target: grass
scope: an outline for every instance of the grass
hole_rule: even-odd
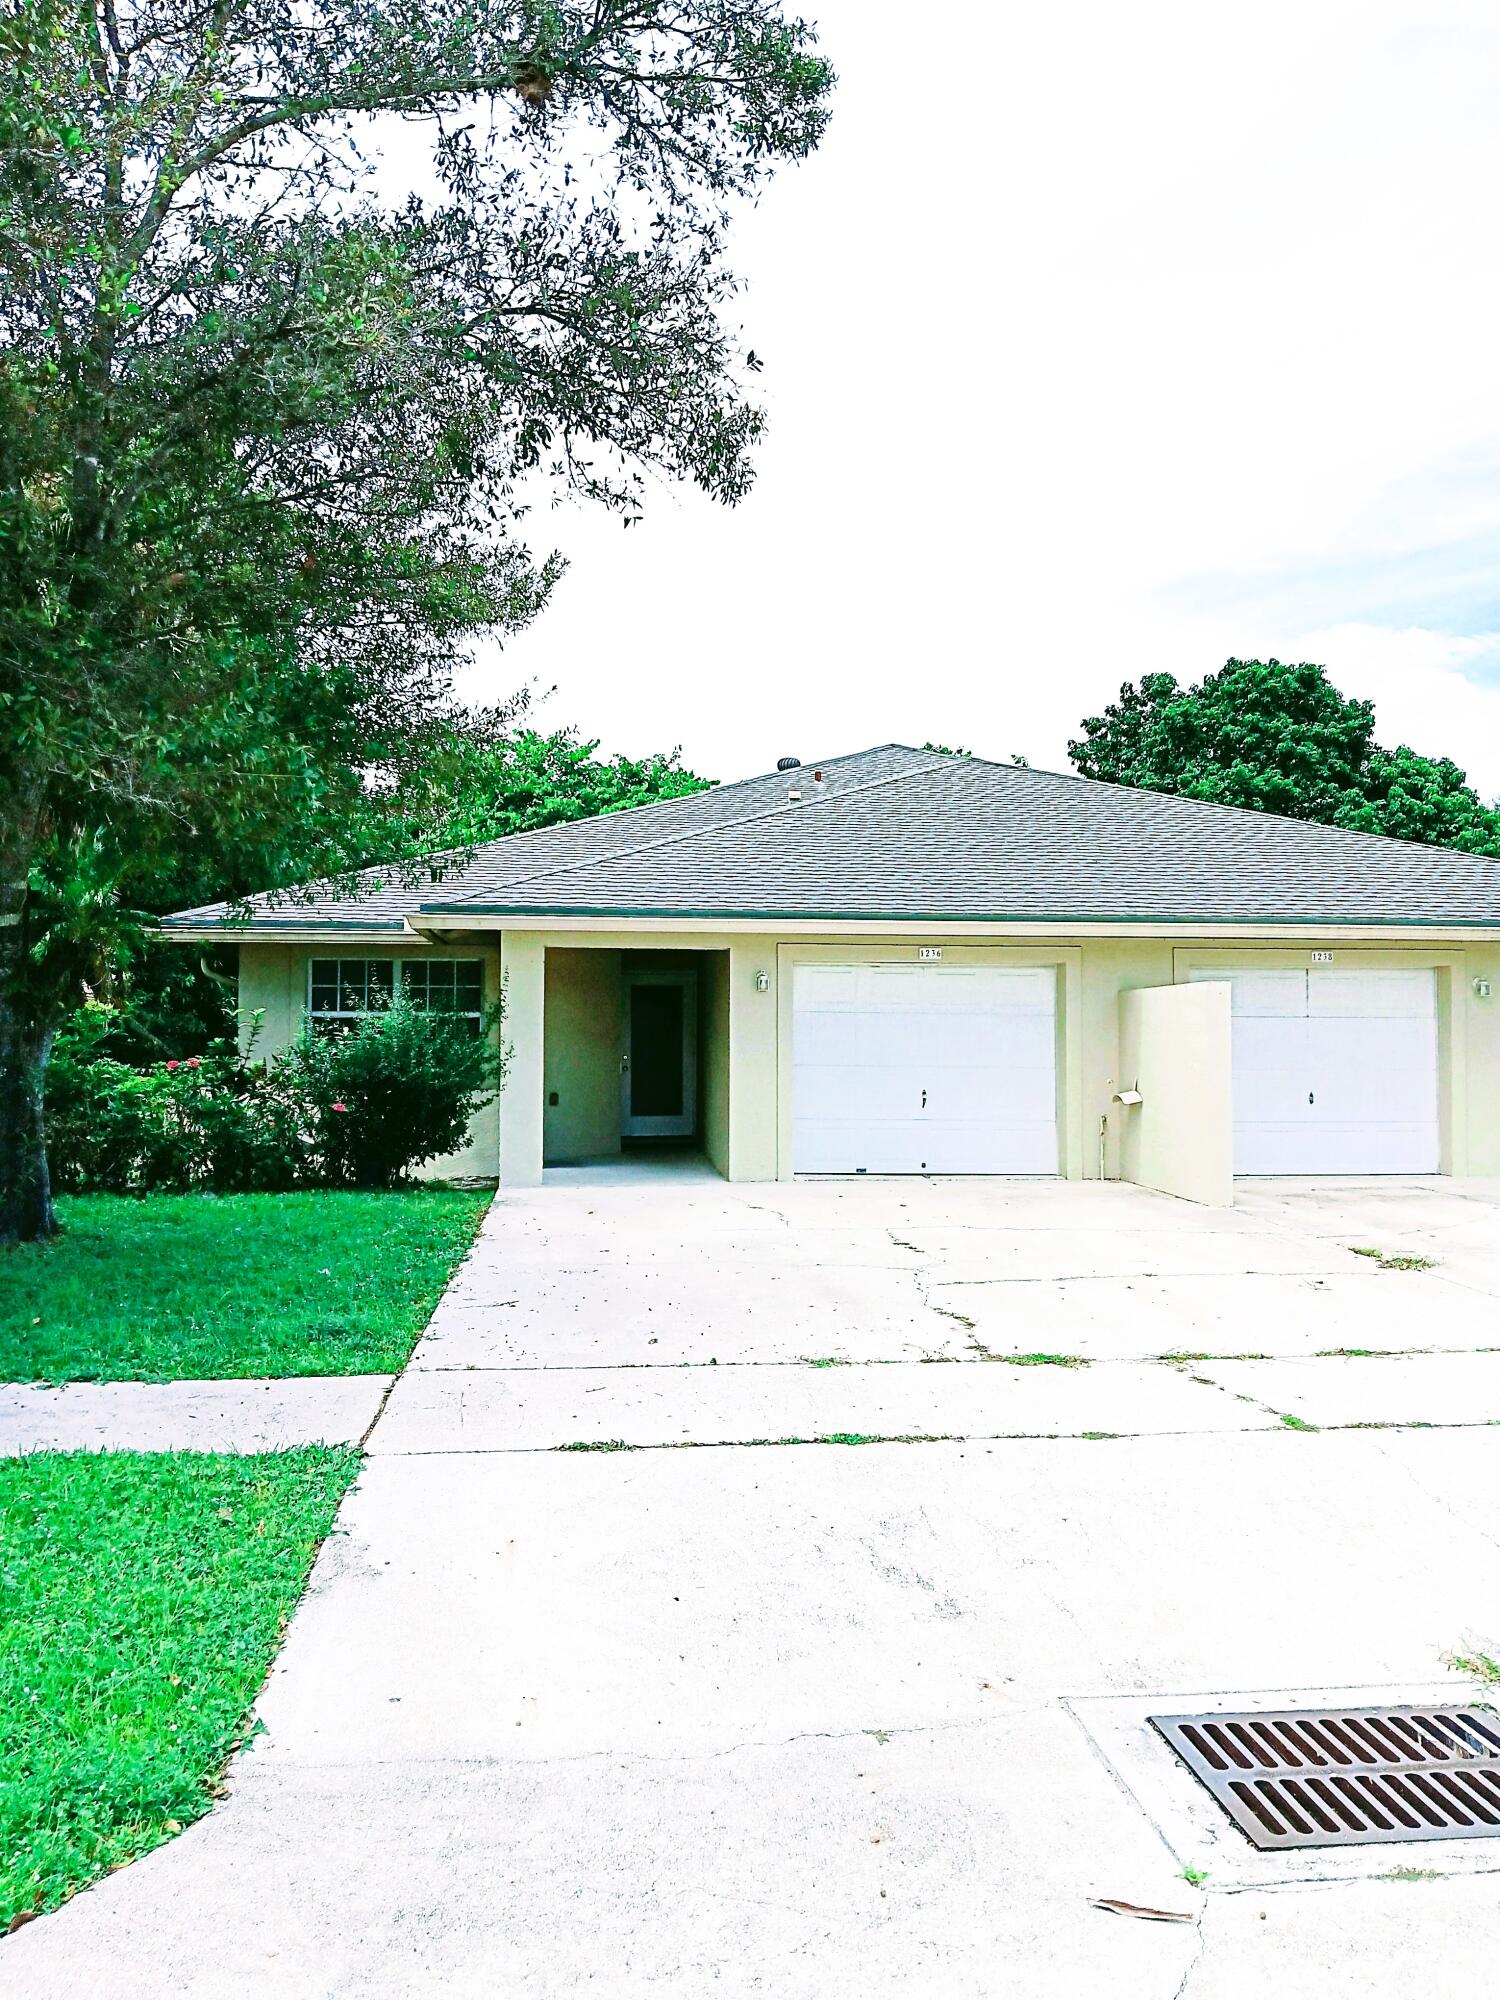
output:
[[[1281,1425],[1291,1430],[1306,1433],[1313,1433],[1319,1431],[1321,1427],[1309,1422],[1294,1414],[1282,1413],[1279,1418]]]
[[[484,1193],[426,1189],[376,1194],[325,1192],[280,1195],[76,1197],[58,1203],[63,1232],[49,1243],[0,1250],[0,1381],[211,1379],[394,1372],[402,1366],[452,1271],[469,1246],[490,1197]]]
[[[1354,1255],[1371,1260],[1382,1270],[1417,1271],[1435,1268],[1438,1260],[1418,1255],[1388,1255],[1376,1246],[1348,1246]]]
[[[1089,1359],[1082,1356],[1041,1352],[1024,1352],[1005,1354],[994,1354],[986,1357],[1016,1366],[1031,1367],[1054,1367],[1072,1369],[1083,1368],[1090,1365]]]
[[[4,1586],[4,1620],[0,1627],[0,1930],[61,1903],[87,1883],[154,1848],[208,1810],[316,1553],[360,1461],[353,1449],[316,1447],[266,1455],[41,1453],[0,1463],[0,1573]]]

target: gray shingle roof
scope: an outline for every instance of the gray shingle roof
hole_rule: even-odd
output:
[[[1500,924],[1500,861],[1009,765],[886,746],[825,764],[826,792],[814,797],[810,769],[760,778],[685,799],[490,843],[440,881],[393,887],[386,869],[363,898],[319,898],[310,905],[258,898],[251,928],[399,921],[407,913],[461,920],[464,913],[950,919],[1112,922]],[[201,924],[225,913],[216,906],[167,921]]]

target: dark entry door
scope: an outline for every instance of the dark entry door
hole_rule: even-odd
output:
[[[692,969],[627,972],[624,985],[621,1127],[623,1137],[691,1137],[696,1127],[696,978]]]

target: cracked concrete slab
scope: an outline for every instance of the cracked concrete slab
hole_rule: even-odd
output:
[[[1180,1989],[1180,2000],[1252,2000],[1252,1996],[1275,1995],[1277,2000],[1472,2000],[1491,1988],[1500,1954],[1500,1891],[1492,1877],[1463,1880],[1392,1880],[1209,1898],[1201,1926],[1201,1948]]]
[[[1364,1346],[1401,1348],[1432,1343],[1470,1349],[1500,1343],[1500,1332],[1473,1308],[1471,1295],[1434,1274],[1381,1273],[1355,1268],[1320,1275],[1238,1274],[1232,1282],[1216,1277],[1038,1279],[999,1284],[928,1283],[925,1295],[930,1305],[959,1314],[971,1324],[972,1336],[1001,1351],[1045,1350],[1098,1359],[1132,1359],[1168,1353],[1311,1355],[1354,1337]]]
[[[1500,1267],[1479,1242],[1491,1215],[1439,1183],[1252,1186],[1228,1218],[1127,1188],[1027,1183],[840,1183],[741,1188],[628,1163],[502,1197],[385,1414],[259,1707],[267,1731],[232,1766],[232,1797],[203,1824],[0,1946],[0,1995],[182,1992],[190,2000],[409,2000],[409,1996],[734,1995],[1169,2000],[1474,1993],[1496,1949],[1482,1881],[1208,1887],[1197,1927],[1139,1924],[1089,1908],[1092,1894],[1200,1911],[1153,1823],[1074,1718],[1096,1697],[1136,1704],[1158,1692],[1435,1682],[1454,1650],[1498,1652],[1500,1429],[1294,1433],[1187,1370],[1109,1364],[1057,1373],[978,1362],[974,1347],[1098,1355],[1384,1345],[1397,1317],[1428,1346],[1469,1345]],[[988,1406],[1034,1420],[1183,1415],[1188,1435],[572,1453],[514,1447],[563,1421],[601,1442],[636,1424],[705,1440],[754,1412],[757,1430],[951,1428]],[[1479,1275],[1371,1273],[1342,1242],[1398,1243],[1397,1222],[1471,1260]],[[807,1355],[873,1364],[820,1371],[785,1365]],[[1337,1386],[1385,1362],[1330,1363]]]
[[[862,1724],[904,1728],[973,1720],[1070,1692],[1428,1681],[1486,1605],[1500,1602],[1500,1547],[1454,1529],[1451,1512],[1390,1472],[1378,1434],[1295,1435],[1282,1431],[1096,1442],[764,1447],[691,1452],[374,1457],[349,1500],[261,1704],[269,1735],[256,1754],[276,1763],[419,1756],[560,1756],[604,1749],[687,1752]]]
[[[94,1450],[254,1452],[305,1444],[358,1443],[374,1420],[394,1377],[372,1376],[252,1380],[181,1381],[166,1383],[75,1383],[56,1388],[21,1385],[0,1385],[0,1456],[14,1456],[36,1450]]]
[[[1490,1545],[1500,1545],[1500,1510],[1495,1501],[1500,1492],[1500,1428],[1480,1427],[1462,1430],[1405,1430],[1377,1434],[1383,1458],[1442,1508],[1449,1518],[1449,1532],[1474,1531]],[[1455,1645],[1467,1651],[1487,1651],[1500,1659],[1500,1617],[1491,1606],[1474,1605],[1470,1623],[1455,1638]]]
[[[1182,1230],[1162,1226],[1160,1217],[1151,1228],[1099,1228],[1074,1232],[1060,1242],[1049,1232],[992,1228],[959,1231],[913,1229],[912,1239],[928,1263],[941,1265],[943,1278],[948,1284],[977,1286],[1016,1279],[1037,1279],[1235,1276],[1262,1273],[1326,1274],[1346,1271],[1347,1259],[1340,1246],[1302,1241],[1274,1231]]]
[[[1195,1364],[1195,1371],[1232,1392],[1253,1397],[1258,1403],[1320,1427],[1387,1424],[1483,1425],[1500,1423],[1500,1352],[1485,1353],[1313,1358],[1231,1362],[1207,1361]]]
[[[203,1826],[4,1946],[0,1984],[30,2000],[75,2000],[105,1968],[151,1968],[151,1990],[199,2000],[387,1994],[475,2000],[506,1992],[557,2000],[591,1989],[615,1997],[776,1994],[782,2000],[950,1993],[1065,2000],[1105,1992],[1115,2000],[1168,2000],[1198,1943],[1193,1928],[1126,1922],[1090,1908],[1090,1896],[1109,1895],[1195,1914],[1200,1901],[1065,1716],[1052,1711],[951,1730],[869,1731],[733,1747],[715,1756],[328,1767],[272,1775],[247,1758],[234,1796]],[[202,1926],[191,1934],[179,1920],[187,1902]]]
[[[838,1264],[796,1267],[774,1260],[763,1266],[723,1267],[707,1257],[684,1263],[641,1256],[612,1267],[534,1266],[502,1270],[487,1290],[453,1290],[440,1305],[412,1360],[413,1368],[599,1365],[797,1359],[805,1355],[843,1354],[859,1360],[911,1358],[947,1349],[956,1324],[928,1306],[917,1272]]]
[[[836,1366],[772,1365],[504,1371],[413,1371],[397,1386],[371,1449],[378,1453],[534,1450],[621,1440],[633,1446],[716,1445],[854,1434],[883,1437],[997,1437],[1230,1431],[1268,1425],[1276,1419],[1230,1397],[1217,1397],[1169,1366],[1124,1364],[1081,1368],[974,1361],[946,1366],[906,1363]]]

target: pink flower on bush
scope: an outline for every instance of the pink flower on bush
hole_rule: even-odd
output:
[[[336,1101],[330,1107],[332,1111],[339,1113],[344,1113],[347,1109],[346,1105],[341,1101]]]
[[[188,1059],[185,1066],[194,1069],[201,1067],[201,1059],[196,1057]]]
[[[168,1060],[165,1065],[165,1069],[169,1072],[175,1071],[182,1066],[180,1062],[176,1060]]]

